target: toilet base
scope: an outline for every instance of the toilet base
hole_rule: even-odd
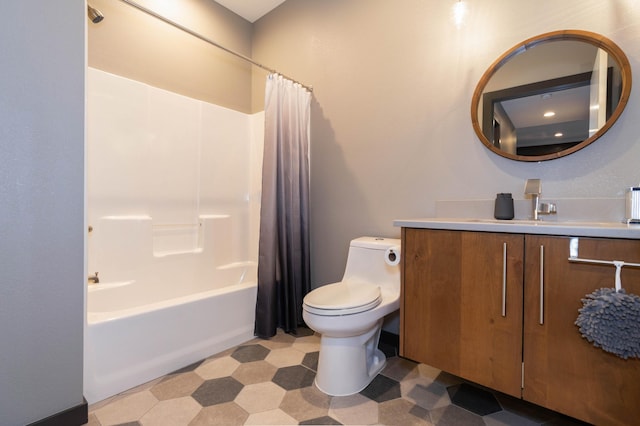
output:
[[[321,336],[318,366],[315,383],[319,390],[329,395],[336,396],[343,396],[355,394],[367,387],[375,377],[384,367],[386,363],[386,356],[377,348],[382,324],[381,318],[372,329],[361,335],[349,337],[333,337]]]

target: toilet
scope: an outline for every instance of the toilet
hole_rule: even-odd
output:
[[[322,286],[308,293],[303,300],[303,318],[307,326],[321,335],[318,365],[315,383],[320,390],[328,395],[339,396],[355,394],[364,389],[382,369],[386,362],[386,356],[377,348],[384,317],[399,309],[400,285],[400,240],[374,237],[361,237],[351,241],[344,275],[342,281]]]

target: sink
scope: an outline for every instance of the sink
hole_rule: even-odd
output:
[[[458,221],[476,223],[483,223],[506,224],[537,224],[541,222],[541,221],[528,220],[524,219],[514,219],[508,220],[490,219],[468,218],[461,219],[452,219]]]

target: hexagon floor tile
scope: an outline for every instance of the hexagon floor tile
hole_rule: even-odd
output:
[[[333,397],[320,392],[314,384],[319,352],[320,338],[308,329],[299,329],[295,336],[281,332],[267,340],[257,338],[193,364],[89,407],[89,426],[155,425],[188,426],[271,424],[339,425],[344,424],[468,426],[521,425],[532,426],[545,424],[578,426],[581,422],[508,396],[486,390],[437,369],[394,356],[396,350],[386,348],[388,363],[384,370],[361,392],[352,396]]]

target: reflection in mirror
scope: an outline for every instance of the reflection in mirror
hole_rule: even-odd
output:
[[[606,132],[621,113],[627,101],[631,87],[631,74],[628,60],[622,51],[608,39],[598,35],[582,31],[559,31],[532,38],[508,51],[491,66],[480,81],[473,96],[472,107],[472,120],[474,129],[483,143],[493,151],[505,157],[525,161],[540,161],[564,156],[583,148]]]

